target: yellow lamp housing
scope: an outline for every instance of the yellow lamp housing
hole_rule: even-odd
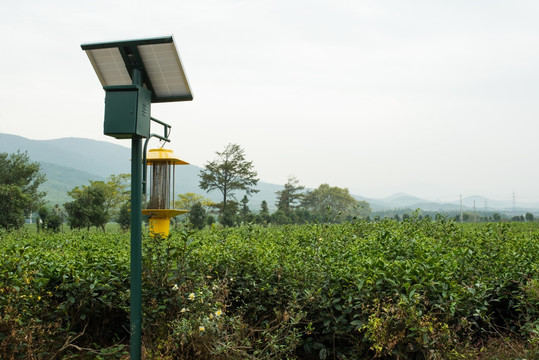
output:
[[[161,148],[159,149],[152,149],[148,151],[146,164],[150,167],[150,181],[149,185],[150,193],[150,197],[146,209],[142,209],[142,214],[149,216],[150,234],[153,238],[157,236],[166,237],[169,235],[170,219],[178,215],[189,212],[185,210],[174,209],[174,203],[175,165],[187,165],[188,163],[176,157],[171,150]]]

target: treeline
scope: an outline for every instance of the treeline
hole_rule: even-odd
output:
[[[438,220],[442,218],[454,220],[458,222],[471,222],[475,223],[484,222],[501,222],[505,221],[522,222],[531,222],[535,221],[535,217],[533,213],[529,212],[518,214],[514,212],[511,214],[507,214],[494,211],[476,211],[478,212],[466,211],[461,212],[459,211],[427,211],[419,209],[393,209],[395,210],[373,211],[371,214],[371,220],[392,219],[400,221],[408,219],[415,214],[420,220],[423,218],[435,220]]]
[[[346,188],[333,187],[323,183],[315,190],[307,191],[294,176],[290,176],[282,190],[276,192],[274,201],[278,211],[270,213],[267,201],[263,201],[259,209],[249,209],[249,196],[257,192],[258,177],[252,162],[245,159],[245,151],[237,144],[228,144],[223,152],[216,152],[218,158],[207,163],[204,170],[200,174],[200,189],[207,191],[219,191],[223,195],[222,202],[215,203],[201,195],[192,193],[180,194],[174,204],[177,209],[189,210],[189,215],[176,218],[174,222],[189,222],[195,229],[216,223],[228,227],[247,223],[270,224],[299,224],[313,222],[327,222],[336,223],[357,218],[367,218],[371,211],[368,203],[355,200]],[[26,152],[13,154],[0,154],[0,228],[12,229],[21,228],[26,218],[35,219],[38,232],[45,230],[59,232],[66,223],[71,229],[89,229],[93,227],[105,231],[105,227],[108,222],[117,222],[124,231],[130,228],[130,174],[111,175],[104,181],[90,180],[88,185],[77,186],[67,193],[73,199],[61,205],[47,206],[44,201],[45,193],[38,191],[38,187],[46,180],[39,163],[30,161]],[[237,202],[236,193],[243,192],[243,198]]]
[[[339,223],[356,219],[368,219],[371,211],[369,204],[363,201],[357,201],[349,194],[347,189],[332,187],[327,184],[323,184],[311,191],[302,192],[303,187],[289,187],[290,179],[283,190],[276,192],[276,211],[270,213],[267,201],[262,201],[260,208],[253,211],[249,208],[247,195],[243,197],[242,201],[229,200],[225,211],[222,207],[222,203],[215,204],[199,195],[190,193],[179,195],[183,199],[199,198],[200,201],[194,201],[190,207],[188,201],[180,200],[181,207],[191,210],[185,217],[179,217],[180,221],[187,221],[194,227],[200,229],[207,225],[211,225],[217,222],[224,226],[236,226],[244,224],[253,223],[264,225],[302,224],[315,222],[322,223]],[[289,200],[294,197],[293,203]]]
[[[216,152],[217,158],[208,162],[200,173],[199,188],[207,192],[216,191],[221,193],[222,201],[215,203],[199,194],[192,193],[180,194],[174,204],[177,209],[189,210],[188,214],[173,219],[174,223],[187,222],[194,228],[200,229],[217,223],[224,227],[228,227],[251,223],[270,225],[317,223],[338,223],[355,219],[380,220],[386,218],[405,220],[413,215],[429,219],[450,218],[464,222],[499,221],[534,221],[534,216],[530,213],[509,217],[495,213],[488,214],[464,212],[450,213],[425,212],[420,210],[394,210],[373,213],[368,202],[355,200],[347,189],[323,184],[313,190],[307,190],[295,176],[289,176],[282,189],[276,192],[274,199],[264,200],[256,210],[249,207],[249,197],[259,191],[255,188],[259,180],[252,161],[247,161],[244,149],[236,144],[228,144],[222,152]],[[46,206],[44,202],[45,193],[39,191],[39,186],[47,180],[38,163],[30,161],[27,153],[18,152],[14,154],[0,153],[0,228],[15,229],[22,226],[26,218],[35,218],[37,230],[60,231],[66,223],[71,229],[89,229],[93,227],[104,231],[108,222],[117,222],[124,231],[130,228],[130,174],[111,175],[104,181],[89,181],[89,185],[77,186],[67,193],[73,199],[61,205]],[[276,211],[270,213],[267,201],[274,201]],[[244,195],[239,202],[237,194]]]

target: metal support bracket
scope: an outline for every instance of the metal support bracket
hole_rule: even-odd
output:
[[[152,132],[146,139],[144,143],[143,152],[143,167],[142,192],[145,197],[147,193],[147,168],[146,164],[147,160],[147,148],[149,140],[153,137],[159,138],[161,140],[166,142],[170,142],[169,136],[171,131],[171,125],[152,117],[149,118],[153,121],[164,126],[164,136],[159,135]]]

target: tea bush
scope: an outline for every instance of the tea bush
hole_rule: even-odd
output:
[[[442,359],[481,358],[490,343],[505,343],[514,358],[539,356],[539,229],[536,224],[505,223],[464,226],[445,219],[433,220],[412,218],[403,222],[385,221],[272,227],[212,228],[192,233],[177,228],[168,239],[143,238],[143,354],[150,359]],[[8,358],[126,358],[129,339],[129,235],[119,234],[77,233],[52,235],[6,232],[0,234],[0,352]]]
[[[128,323],[128,281],[129,265],[128,240],[125,236],[83,233],[44,235],[20,232],[2,235],[0,246],[0,353],[13,354],[13,358],[51,358],[75,352],[80,353],[82,348],[89,348],[98,343],[100,347],[107,347],[123,339]],[[20,339],[30,338],[32,343]]]

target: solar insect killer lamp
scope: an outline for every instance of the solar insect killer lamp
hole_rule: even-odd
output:
[[[171,150],[161,148],[157,149],[150,149],[146,157],[146,163],[150,171],[149,191],[150,193],[149,201],[147,203],[147,208],[142,210],[142,214],[149,216],[150,232],[151,237],[166,237],[169,235],[170,219],[181,214],[188,212],[187,210],[174,209],[174,200],[175,169],[176,165],[187,165],[188,163],[175,156]]]
[[[169,141],[168,136],[167,125],[151,117],[151,104],[160,102],[191,101],[193,96],[172,36],[86,44],[80,46],[86,53],[106,93],[105,104],[104,134],[119,139],[131,139],[131,240],[130,329],[130,360],[141,360],[142,296],[142,187],[143,167],[142,138],[158,137],[165,141]],[[166,126],[164,137],[150,133],[150,124],[152,120]],[[166,210],[170,216],[170,209],[154,209],[159,211]]]

